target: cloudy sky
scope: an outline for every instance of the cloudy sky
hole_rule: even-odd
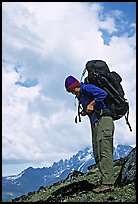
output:
[[[2,5],[2,176],[17,174],[28,167],[44,167],[49,166],[61,159],[67,159],[80,150],[91,146],[91,134],[90,125],[87,117],[83,117],[81,123],[74,123],[74,119],[77,112],[77,108],[74,96],[65,91],[64,84],[65,79],[68,75],[72,75],[79,79],[87,61],[94,59],[101,59],[107,62],[111,71],[115,71],[119,73],[123,79],[122,82],[125,92],[125,97],[129,100],[130,108],[129,121],[132,127],[131,133],[124,118],[115,122],[114,146],[120,144],[135,146],[136,142],[136,37],[136,2],[130,2],[53,2],[3,2]]]

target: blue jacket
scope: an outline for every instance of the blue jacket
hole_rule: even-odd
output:
[[[94,101],[95,99],[96,103],[94,107],[94,109],[95,111],[90,111],[92,112],[88,114],[88,115],[92,124],[99,120],[99,119],[101,116],[95,112],[97,109],[97,111],[101,109],[106,108],[106,106],[104,102],[103,101],[107,96],[107,92],[102,89],[98,87],[93,84],[87,84],[81,83],[80,90],[80,97],[79,95],[78,99],[80,102],[85,112],[87,108],[87,106],[93,99]]]

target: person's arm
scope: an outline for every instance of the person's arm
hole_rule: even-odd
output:
[[[86,93],[90,96],[88,97],[92,97],[93,99],[87,106],[87,110],[88,112],[94,110],[94,106],[97,102],[101,102],[102,101],[106,98],[107,94],[107,92],[100,88],[92,84],[89,84],[85,86],[84,89],[85,93]]]

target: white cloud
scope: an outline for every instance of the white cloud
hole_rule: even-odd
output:
[[[103,29],[107,29],[110,34],[112,34],[112,32],[117,31],[115,22],[113,18],[109,17],[104,21],[100,22],[100,28]]]
[[[77,109],[74,105],[74,101],[73,96],[66,93],[64,86],[64,80],[69,75],[73,75],[80,79],[83,68],[88,60],[100,58],[107,61],[112,70],[116,71],[121,75],[123,79],[122,83],[126,93],[126,97],[130,100],[130,118],[129,120],[132,125],[133,132],[131,134],[128,128],[125,124],[125,120],[122,119],[116,122],[115,140],[115,144],[135,144],[135,125],[136,121],[135,116],[135,101],[136,97],[135,90],[136,81],[135,79],[136,71],[135,48],[136,42],[135,35],[129,37],[125,34],[119,37],[113,35],[108,46],[104,44],[102,37],[102,33],[99,28],[106,28],[111,33],[117,29],[115,18],[121,17],[121,13],[108,14],[104,20],[99,17],[105,9],[99,3],[61,2],[3,2],[3,57],[6,61],[3,62],[2,85],[3,83],[3,96],[2,100],[3,106],[3,137],[2,142],[3,150],[3,161],[8,163],[29,162],[34,165],[39,164],[46,165],[58,160],[67,158],[82,148],[91,145],[91,132],[89,122],[87,118],[83,118],[81,123],[75,125],[74,119]],[[33,78],[38,79],[38,85],[29,88],[15,85],[18,80]],[[21,65],[17,72],[15,68],[18,63]]]

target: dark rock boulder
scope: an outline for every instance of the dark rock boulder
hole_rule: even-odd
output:
[[[83,173],[79,171],[75,170],[71,172],[70,172],[65,180],[70,180],[75,179],[75,178],[83,175],[85,173]]]
[[[51,196],[49,196],[47,200],[44,201],[49,202],[62,202],[62,199],[63,201],[65,197],[71,197],[75,194],[77,194],[81,192],[85,192],[92,191],[92,189],[96,187],[96,185],[90,183],[86,180],[81,181],[75,182],[74,182],[66,186],[61,187],[57,190],[52,193]]]
[[[129,184],[133,182],[136,182],[136,147],[132,149],[132,150],[125,159],[124,163],[123,164],[119,174],[115,181],[115,186],[123,186]]]

